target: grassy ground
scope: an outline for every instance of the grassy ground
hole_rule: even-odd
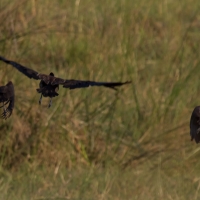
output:
[[[72,91],[60,88],[59,97],[53,99],[53,105],[49,110],[47,107],[49,99],[43,99],[42,106],[38,105],[39,96],[35,90],[38,86],[38,81],[30,80],[8,65],[0,62],[0,85],[6,84],[11,79],[15,85],[16,101],[14,113],[7,121],[0,120],[0,199],[35,199],[60,199],[110,199],[114,200],[129,199],[199,199],[200,177],[199,146],[190,141],[189,130],[190,115],[195,105],[199,105],[200,33],[200,16],[199,1],[195,0],[174,1],[120,0],[102,2],[86,0],[66,1],[14,1],[0,0],[0,55],[43,73],[54,72],[56,76],[69,79],[73,78],[77,79],[103,81],[121,81],[132,80],[133,84],[120,88],[118,92],[103,88],[95,88],[79,89]]]

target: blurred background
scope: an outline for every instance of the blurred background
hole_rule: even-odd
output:
[[[87,199],[107,200],[134,199],[200,199],[200,163],[199,159],[200,153],[199,145],[190,141],[189,124],[191,114],[195,106],[200,104],[200,85],[199,81],[200,69],[200,16],[199,1],[195,0],[174,1],[170,0],[161,1],[133,0],[110,0],[103,2],[95,0],[52,1],[44,0],[22,0],[16,1],[0,0],[0,55],[6,58],[20,63],[39,72],[48,74],[52,71],[58,77],[66,79],[73,79],[103,81],[125,81],[132,80],[132,84],[120,87],[117,92],[101,87],[92,87],[84,89],[68,90],[60,87],[59,96],[53,99],[53,106],[47,109],[49,98],[43,98],[42,105],[37,104],[40,96],[36,91],[39,81],[29,79],[12,67],[0,62],[0,85],[4,85],[10,80],[14,83],[16,98],[15,108],[12,116],[7,120],[0,119],[0,199],[22,200],[31,199]]]

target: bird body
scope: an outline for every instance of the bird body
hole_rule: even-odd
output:
[[[51,97],[49,98],[54,97],[55,97],[59,95],[56,91],[60,90],[59,89],[59,85],[57,85],[45,84],[42,80],[39,85],[39,87],[40,88],[36,89],[38,93],[43,93],[41,94],[45,97]]]
[[[50,107],[52,102],[52,98],[58,95],[57,91],[59,90],[59,85],[61,85],[65,88],[74,89],[81,88],[85,88],[91,86],[102,86],[116,90],[116,88],[114,87],[120,86],[131,83],[131,81],[121,82],[103,82],[87,81],[77,80],[71,79],[69,80],[56,77],[54,75],[52,72],[48,75],[44,74],[41,74],[36,71],[22,65],[16,62],[9,60],[6,59],[0,56],[0,60],[6,63],[11,65],[28,77],[36,80],[40,80],[39,87],[40,88],[36,89],[38,93],[41,93],[41,98],[40,96],[39,104],[41,104],[42,96],[46,97],[50,97],[50,101],[49,106]]]
[[[4,86],[0,86],[0,103],[4,103],[2,104],[4,105],[0,107],[1,108],[3,107],[3,111],[2,115],[1,115],[3,119],[6,119],[10,117],[14,108],[15,97],[14,90],[14,86],[12,82],[10,81]],[[6,109],[5,106],[9,103],[8,107]]]

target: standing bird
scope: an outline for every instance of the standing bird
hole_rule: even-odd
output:
[[[46,97],[50,97],[50,101],[48,107],[51,107],[52,103],[52,98],[58,96],[59,85],[63,85],[64,88],[74,89],[79,88],[83,88],[91,86],[102,86],[117,90],[115,87],[118,86],[122,86],[122,85],[131,83],[131,81],[121,82],[104,82],[86,81],[76,80],[72,79],[68,80],[55,77],[52,71],[49,75],[43,74],[38,73],[38,72],[14,62],[15,61],[8,60],[0,56],[0,60],[4,61],[6,63],[11,65],[28,77],[37,80],[41,80],[39,84],[39,88],[35,90],[39,93],[41,93],[40,99],[39,100],[39,104],[41,104],[42,98],[42,96]]]
[[[0,108],[4,107],[3,108],[3,113],[1,115],[2,118],[5,119],[9,118],[11,115],[14,108],[14,99],[15,101],[14,87],[13,83],[10,81],[4,86],[0,86],[0,103],[3,103],[2,107],[1,105]],[[8,107],[6,109],[5,106],[9,103]]]
[[[191,140],[192,142],[194,138],[195,140],[195,142],[198,143],[200,142],[200,106],[196,106],[193,111],[191,116],[190,123],[190,130]]]

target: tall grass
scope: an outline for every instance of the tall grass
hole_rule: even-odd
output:
[[[35,90],[38,86],[38,82],[27,78],[10,66],[3,63],[0,64],[0,85],[4,84],[11,79],[15,85],[16,101],[14,113],[7,121],[1,120],[0,127],[0,189],[0,199],[147,199],[199,199],[199,177],[200,173],[198,160],[199,150],[198,146],[190,141],[189,130],[189,122],[191,113],[194,107],[199,104],[199,70],[200,66],[199,45],[200,41],[199,20],[199,2],[195,0],[189,1],[154,1],[138,0],[134,1],[122,0],[101,2],[101,1],[34,1],[15,1],[1,0],[0,5],[0,54],[9,59],[14,60],[41,73],[48,73],[52,70],[59,78],[104,81],[121,81],[132,80],[132,84],[122,87],[117,92],[104,88],[90,88],[71,91],[61,88],[58,97],[53,99],[53,104],[51,108],[47,108],[49,99],[43,99],[41,107],[38,103],[39,97]]]

